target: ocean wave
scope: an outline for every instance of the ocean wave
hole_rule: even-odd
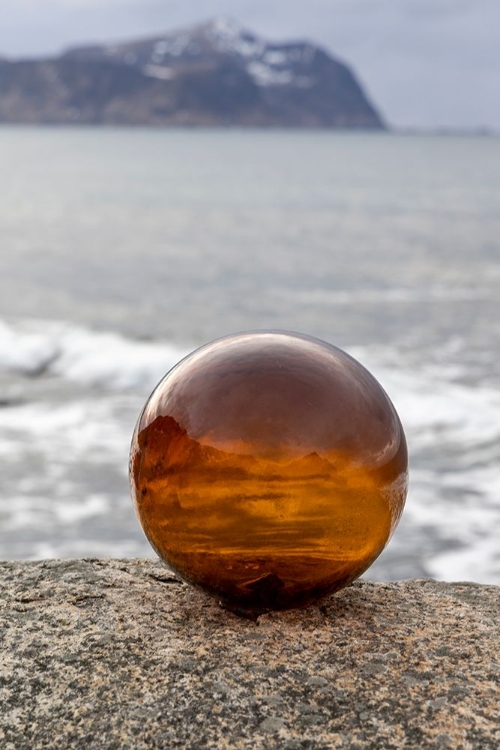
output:
[[[0,372],[15,373],[31,377],[48,374],[67,379],[83,386],[119,390],[152,388],[174,364],[189,351],[170,343],[146,342],[130,339],[113,332],[99,332],[65,323],[49,321],[23,321],[11,323],[0,321]]]
[[[189,349],[166,342],[143,342],[112,333],[103,333],[67,324],[18,321],[0,324],[0,371],[35,376],[43,373],[81,385],[59,396],[51,389],[46,398],[37,398],[0,410],[0,467],[3,473],[3,496],[0,500],[0,544],[14,556],[73,556],[77,554],[145,554],[147,549],[137,527],[128,495],[126,471],[129,441],[147,389],[152,388]],[[349,351],[376,376],[394,403],[404,425],[410,452],[410,491],[405,514],[386,557],[376,563],[373,574],[391,578],[410,575],[428,575],[450,580],[467,578],[489,584],[500,581],[498,542],[500,527],[500,392],[465,376],[461,370],[447,362],[415,365],[415,359],[395,346],[353,348]]]
[[[68,380],[84,388],[97,388],[111,392],[132,391],[143,392],[154,387],[165,374],[193,348],[160,341],[146,342],[129,338],[114,332],[101,332],[70,324],[51,321],[18,321],[11,323],[0,321],[0,372],[21,374],[30,377],[46,374]],[[500,437],[500,393],[497,389],[478,383],[461,382],[462,370],[447,363],[415,366],[395,347],[367,347],[349,348],[350,352],[376,376],[394,403],[405,426],[412,434],[413,451],[433,448],[438,437],[441,445],[454,444],[484,454]]]
[[[403,422],[412,432],[414,449],[428,449],[436,445],[456,444],[463,449],[480,445],[484,451],[486,445],[500,438],[500,393],[491,387],[466,385],[450,381],[446,379],[426,378],[424,373],[384,372],[381,368],[379,376],[394,402]]]

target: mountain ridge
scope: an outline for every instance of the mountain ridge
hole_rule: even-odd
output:
[[[189,28],[151,37],[110,44],[81,46],[68,49],[58,57],[48,59],[12,61],[0,58],[0,122],[86,123],[97,124],[292,126],[373,129],[384,130],[383,120],[366,96],[351,69],[317,45],[305,41],[269,42],[226,18],[221,18]]]

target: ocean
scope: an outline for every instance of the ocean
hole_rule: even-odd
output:
[[[276,328],[312,334],[345,349],[373,372],[393,400],[405,428],[410,454],[410,489],[404,516],[389,546],[364,577],[379,581],[424,576],[500,584],[500,138],[290,131],[4,127],[0,129],[0,559],[97,556],[153,556],[136,518],[129,495],[127,473],[129,443],[136,419],[150,391],[167,370],[192,349],[224,334],[243,330]]]

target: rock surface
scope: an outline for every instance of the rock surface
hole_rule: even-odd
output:
[[[79,560],[32,563],[0,562],[0,747],[4,750],[48,748],[284,748],[290,750],[297,748],[439,748],[495,750],[500,746],[500,671],[499,646],[500,588],[470,584],[447,584],[426,580],[380,584],[360,582],[306,610],[261,616],[256,622],[243,620],[221,609],[216,602],[179,581],[161,563],[147,560]]]

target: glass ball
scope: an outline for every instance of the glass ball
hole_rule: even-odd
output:
[[[227,607],[244,614],[303,607],[343,587],[362,574],[383,550],[400,518],[407,493],[407,450],[403,429],[391,401],[374,377],[355,359],[328,343],[300,334],[269,331],[231,335],[199,348],[176,365],[155,388],[138,421],[131,445],[130,479],[135,508],[145,533],[156,552],[180,577],[218,598]]]

